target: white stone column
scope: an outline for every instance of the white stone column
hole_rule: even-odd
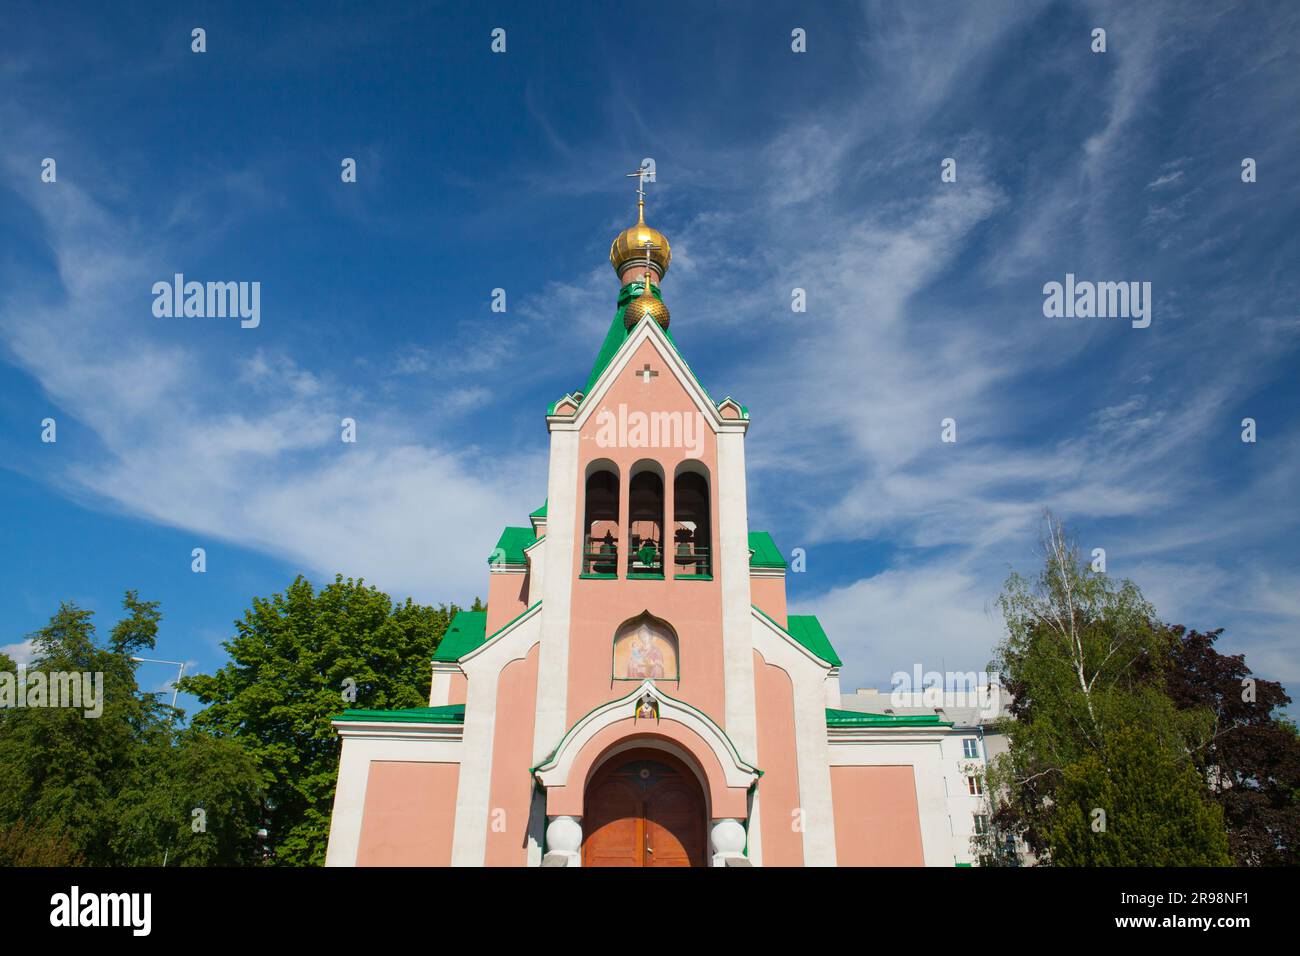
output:
[[[720,565],[723,608],[724,708],[724,729],[744,758],[753,761],[757,748],[753,652],[751,636],[751,607],[744,438],[741,431],[723,431],[718,434],[718,473],[716,477],[719,508],[716,553]]]
[[[534,762],[540,762],[557,745],[567,728],[570,605],[573,579],[577,572],[575,529],[577,522],[579,470],[578,432],[555,427],[551,433],[550,466],[548,481],[548,531],[546,548],[549,571],[543,582],[537,704],[533,749]]]
[[[327,847],[326,866],[355,866],[358,853],[370,763],[368,752],[362,742],[350,741],[346,738],[342,740],[340,764]]]
[[[462,756],[457,789],[452,855],[452,866],[484,866],[488,828],[492,757],[494,748],[498,682],[498,673],[480,671],[477,677],[468,674],[467,696],[464,722]]]

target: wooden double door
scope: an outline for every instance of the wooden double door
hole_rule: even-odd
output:
[[[707,814],[704,797],[696,776],[677,759],[662,751],[629,751],[611,758],[593,777],[586,791],[583,819],[583,866],[654,867],[706,866]]]

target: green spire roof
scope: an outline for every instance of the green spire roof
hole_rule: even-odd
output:
[[[608,330],[583,391],[584,396],[590,392],[595,383],[616,354],[630,333],[624,326],[624,317],[628,304],[642,292],[642,283],[637,281],[620,288],[616,313]],[[662,302],[662,295],[659,288],[651,282],[651,293]],[[664,330],[671,343],[673,341],[671,332]]]
[[[547,414],[552,415],[561,401],[568,400],[580,405],[632,332],[624,326],[624,317],[628,304],[639,295],[642,289],[642,281],[636,281],[623,286],[619,293],[616,312],[604,339],[585,386],[580,392],[573,392],[549,404]],[[704,392],[707,400],[717,408],[723,403],[714,401],[683,357],[687,371]],[[682,357],[671,331],[664,329],[664,334],[677,357]],[[662,302],[662,296],[659,287],[651,283],[652,294]],[[749,409],[737,402],[743,419],[749,419]]]

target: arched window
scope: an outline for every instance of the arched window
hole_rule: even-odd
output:
[[[629,489],[629,574],[663,575],[664,569],[664,480],[656,465],[648,463],[632,474]]]
[[[583,530],[584,538],[582,573],[592,575],[616,575],[618,567],[619,481],[617,472],[597,465],[590,470],[586,481]]]
[[[613,679],[618,680],[658,679],[675,681],[679,679],[679,657],[677,636],[670,625],[646,612],[624,623],[616,631],[613,648]]]
[[[674,509],[673,558],[676,575],[706,577],[712,574],[711,525],[709,484],[706,475],[693,470],[679,470],[674,481]]]

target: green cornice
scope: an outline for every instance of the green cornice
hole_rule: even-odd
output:
[[[953,723],[940,720],[939,714],[908,715],[898,715],[878,714],[827,708],[826,717],[828,727],[842,728],[861,727],[952,727]]]
[[[368,710],[350,709],[332,719],[336,721],[357,722],[422,723],[464,724],[465,704],[457,704],[432,707],[420,707],[397,710]]]

